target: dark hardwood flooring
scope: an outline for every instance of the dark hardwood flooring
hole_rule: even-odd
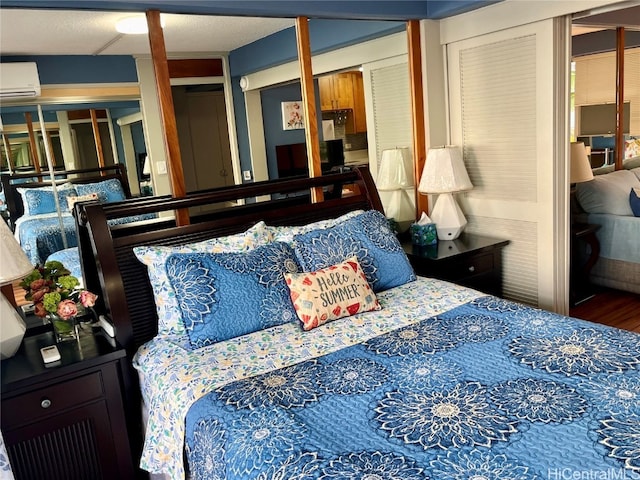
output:
[[[590,299],[585,301],[570,309],[570,316],[640,333],[640,295],[611,289],[597,289],[595,295]]]

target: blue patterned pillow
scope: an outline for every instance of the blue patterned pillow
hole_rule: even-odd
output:
[[[96,193],[100,202],[115,202],[127,199],[126,198],[119,179],[113,178],[99,182],[83,184],[77,184],[76,188],[78,195],[84,195]]]
[[[51,187],[43,187],[39,188],[17,188],[22,198],[25,215],[37,215],[57,212],[56,207],[55,198]],[[67,211],[67,200],[67,196],[75,196],[78,192],[69,184],[64,184],[57,187],[57,196],[61,211]]]
[[[277,325],[297,320],[297,316],[290,298],[289,291],[284,278],[284,273],[296,273],[300,270],[293,251],[286,243],[276,242],[255,249],[247,253],[178,253],[168,256],[165,265],[169,281],[174,291],[191,346],[195,349]]]
[[[327,229],[314,231],[294,237],[295,252],[299,262],[305,272],[316,271],[344,261],[350,257],[356,256],[374,292],[380,292],[416,279],[415,274],[401,245],[389,226],[387,219],[380,211],[370,210],[345,221],[339,225]]]

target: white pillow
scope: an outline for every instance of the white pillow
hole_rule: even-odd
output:
[[[183,323],[182,315],[165,267],[166,258],[175,253],[191,253],[204,252],[208,253],[245,252],[266,244],[270,243],[271,237],[264,222],[261,221],[245,232],[229,236],[215,238],[191,244],[173,247],[161,246],[142,246],[134,247],[133,252],[140,261],[147,266],[147,271],[153,292],[158,316],[158,334],[171,335],[186,335],[186,330]]]
[[[598,175],[592,180],[585,182],[578,183],[576,186],[576,195],[579,202],[583,209],[589,213],[597,213],[618,215],[625,216],[633,216],[629,201],[629,193],[631,189],[640,187],[640,181],[632,171],[626,170],[619,170],[603,175]]]
[[[319,229],[326,229],[342,223],[343,222],[364,212],[364,210],[354,210],[334,219],[330,219],[322,220],[299,226],[266,226],[274,241],[284,242],[292,245],[294,236],[307,233]]]

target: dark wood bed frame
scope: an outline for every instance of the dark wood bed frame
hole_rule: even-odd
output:
[[[262,220],[271,225],[301,225],[314,221],[336,217],[356,209],[375,209],[384,211],[369,169],[360,167],[352,171],[313,178],[285,179],[227,187],[189,194],[185,198],[157,197],[145,197],[107,204],[92,202],[76,203],[74,209],[84,282],[88,289],[100,295],[96,310],[107,316],[115,326],[117,342],[125,348],[129,360],[140,346],[157,335],[157,317],[154,299],[146,268],[134,255],[133,248],[140,245],[180,245],[244,231]],[[135,464],[140,457],[144,439],[140,389],[137,376],[130,361],[121,373],[129,437]],[[107,220],[146,213],[157,213],[159,218],[147,221],[109,226]],[[200,212],[203,205],[211,208],[204,214],[196,213],[190,216],[190,225],[176,226],[172,213],[179,209],[192,209],[188,212]],[[311,203],[311,190],[320,187],[324,193],[324,201]]]
[[[244,231],[262,219],[270,225],[300,225],[321,219],[332,218],[356,209],[384,209],[368,168],[362,167],[346,173],[332,174],[314,178],[283,179],[221,188],[190,194],[183,198],[175,199],[168,197],[147,197],[110,204],[88,203],[76,204],[77,233],[85,286],[101,296],[98,310],[106,314],[115,326],[117,341],[132,355],[140,345],[154,337],[157,332],[157,317],[153,295],[145,266],[134,256],[133,247],[141,245],[180,245]],[[163,213],[204,205],[215,206],[210,213],[190,216],[191,224],[177,227],[172,217],[162,217]],[[109,227],[107,220],[146,213],[157,213],[161,217],[156,220]],[[309,191],[313,188],[322,188],[326,191],[324,201],[311,204]],[[256,197],[271,196],[271,200],[255,202]],[[342,195],[344,185],[353,185],[353,190],[344,190],[349,193]]]
[[[33,172],[6,174],[0,175],[0,179],[5,196],[7,208],[12,227],[16,219],[23,215],[24,209],[21,196],[17,188],[32,188],[47,187],[52,185],[50,174],[44,171],[39,173]],[[95,183],[113,178],[120,180],[125,196],[130,199],[131,194],[124,164],[116,164],[111,166],[69,170],[56,170],[54,174],[58,183]]]

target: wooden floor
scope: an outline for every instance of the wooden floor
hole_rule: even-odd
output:
[[[570,309],[570,315],[577,318],[588,320],[640,333],[640,295],[615,290],[599,289],[594,297]],[[18,305],[29,303],[24,298],[24,290],[16,282],[14,285],[14,294]]]
[[[571,316],[628,330],[640,333],[640,295],[616,290],[599,289],[594,297],[570,309]]]

